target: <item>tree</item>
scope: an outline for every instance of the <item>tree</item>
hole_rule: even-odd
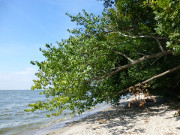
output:
[[[99,103],[106,101],[115,104],[119,101],[121,94],[126,93],[131,89],[137,90],[137,87],[146,87],[147,82],[151,85],[150,92],[161,94],[163,88],[167,88],[166,93],[169,93],[169,88],[173,89],[173,94],[178,93],[177,89],[180,88],[180,72],[178,71],[180,68],[180,42],[179,38],[180,34],[180,18],[180,4],[178,0],[158,0],[154,1],[134,0],[116,0],[108,5],[109,1],[105,1],[107,5],[103,12],[101,16],[96,16],[92,13],[88,13],[84,10],[76,16],[67,14],[71,19],[71,21],[76,22],[79,27],[68,31],[74,35],[68,38],[68,39],[58,42],[56,46],[46,44],[46,49],[40,49],[47,60],[41,62],[33,61],[32,64],[39,67],[38,73],[35,75],[39,78],[34,81],[34,85],[31,89],[43,89],[42,94],[46,95],[48,101],[39,101],[29,106],[33,107],[27,111],[41,110],[45,109],[50,111],[57,110],[57,112],[52,114],[56,116],[61,114],[63,110],[67,109],[72,110],[72,113],[76,112],[81,113],[87,109],[89,109]]]

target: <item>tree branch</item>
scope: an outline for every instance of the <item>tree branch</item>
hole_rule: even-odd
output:
[[[143,61],[153,58],[163,56],[169,54],[173,53],[172,52],[171,50],[166,50],[168,51],[161,52],[154,54],[150,55],[146,55],[142,57],[137,60],[136,60],[133,62],[129,64],[119,67],[114,71],[100,78],[100,79],[104,79],[108,78],[117,73],[125,69],[133,66],[134,65],[138,64]]]
[[[152,77],[140,83],[136,84],[133,86],[131,86],[123,90],[122,90],[116,94],[120,94],[126,92],[130,89],[134,88],[135,87],[142,86],[140,85],[145,84],[153,80],[163,76],[170,73],[180,69],[180,65],[178,66],[177,66],[174,68],[166,71],[162,73]]]
[[[161,51],[163,52],[164,50],[158,38],[154,37],[153,37],[157,42]]]
[[[131,62],[134,62],[134,60],[133,60],[126,55],[120,52],[113,50],[112,51],[114,52],[118,54],[119,54],[127,59]]]
[[[158,37],[146,36],[142,35],[138,36],[132,36],[124,34],[120,34],[126,37],[133,38],[131,39],[140,38],[150,38],[163,39],[167,39],[167,37]]]
[[[105,32],[108,33],[117,33],[121,35],[122,36],[134,39],[137,38],[151,38],[162,39],[166,39],[167,41],[168,37],[156,37],[152,36],[154,37],[146,35],[133,36],[125,34],[122,33],[117,31],[118,32]]]

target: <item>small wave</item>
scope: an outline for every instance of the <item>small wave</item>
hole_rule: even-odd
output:
[[[13,117],[11,116],[1,116],[0,119],[2,121],[8,123],[8,121],[13,119]]]
[[[27,105],[22,104],[18,104],[14,103],[15,104],[12,104],[2,107],[1,110],[12,110],[26,107]]]
[[[3,113],[5,114],[0,114],[0,117],[12,115],[9,113]]]

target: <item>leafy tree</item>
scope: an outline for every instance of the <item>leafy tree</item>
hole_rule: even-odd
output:
[[[118,103],[121,95],[130,91],[136,91],[141,88],[138,92],[143,92],[147,86],[147,83],[151,84],[150,92],[161,94],[165,87],[166,89],[165,93],[170,93],[169,91],[170,87],[172,95],[176,95],[178,88],[180,88],[180,72],[177,70],[180,69],[180,24],[180,4],[178,0],[158,0],[154,1],[134,0],[117,0],[113,1],[105,0],[106,7],[102,15],[97,16],[84,10],[76,16],[67,14],[79,27],[68,31],[74,35],[67,39],[57,43],[58,45],[46,44],[46,49],[40,49],[47,60],[41,62],[33,61],[32,64],[37,65],[39,68],[37,75],[38,79],[34,81],[34,85],[31,89],[44,89],[42,93],[47,97],[47,101],[39,101],[30,105],[32,108],[26,111],[34,111],[38,109],[42,110],[45,109],[50,111],[57,110],[57,112],[52,114],[56,116],[61,114],[63,110],[67,109],[72,110],[72,113],[76,112],[81,113],[99,103],[106,101],[114,104]]]

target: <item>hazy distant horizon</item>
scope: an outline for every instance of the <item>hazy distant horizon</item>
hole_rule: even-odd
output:
[[[39,50],[39,48],[45,49],[46,43],[51,43],[55,45],[57,41],[61,41],[63,39],[67,39],[71,34],[66,30],[76,28],[76,23],[73,23],[69,17],[65,15],[66,12],[73,15],[76,15],[84,9],[89,13],[100,14],[102,13],[104,7],[103,5],[103,1],[91,0],[86,1],[84,0],[68,0],[64,1],[54,0],[46,0],[44,1],[40,0],[36,1],[32,0],[2,0],[0,3],[1,8],[0,23],[0,59],[1,63],[0,70],[0,90],[29,90],[33,84],[33,80],[36,79],[35,73],[38,71],[38,67],[30,64],[30,61],[43,61],[45,58]]]

